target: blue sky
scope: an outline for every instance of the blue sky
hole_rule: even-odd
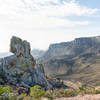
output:
[[[74,39],[75,38],[79,37],[96,36],[100,35],[100,27],[99,29],[100,23],[100,0],[0,0],[0,43],[1,49],[0,47],[0,52],[5,52],[9,51],[9,47],[10,39],[12,36],[13,35],[20,37],[30,42],[31,44],[32,49],[35,48],[44,49],[44,50],[48,48],[48,46],[52,43],[57,43],[61,42],[70,41]]]
[[[100,8],[100,0],[76,0],[81,4],[79,5],[83,5],[93,8]]]

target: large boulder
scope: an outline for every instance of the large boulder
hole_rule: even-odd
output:
[[[16,84],[16,85],[20,84],[26,86],[34,86],[36,84],[46,87],[48,87],[48,84],[45,78],[45,75],[44,70],[42,65],[36,65],[36,63],[34,59],[30,53],[31,49],[30,47],[30,43],[24,40],[24,41],[17,37],[13,36],[11,40],[10,49],[10,50],[13,54],[13,55],[3,58],[1,64],[1,71],[5,73],[9,78],[10,76],[9,80],[9,82],[11,77],[12,80],[15,79],[17,83]]]

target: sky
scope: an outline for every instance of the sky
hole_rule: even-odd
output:
[[[9,46],[11,37],[13,36],[17,36],[21,38],[30,42],[31,44],[31,48],[34,49],[34,48],[39,49],[46,50],[52,42],[53,43],[65,42],[73,40],[75,38],[82,37],[95,36],[99,36],[100,34],[100,0],[0,0],[0,52],[8,52],[9,50]]]

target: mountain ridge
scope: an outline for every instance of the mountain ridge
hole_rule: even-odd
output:
[[[82,38],[77,38],[75,40],[72,41],[69,41],[69,42],[61,42],[61,43],[52,44],[49,46],[49,49],[47,51],[44,55],[45,58],[45,55],[48,55],[46,53],[48,53],[51,50],[56,48],[62,49],[62,46],[64,48],[64,47],[68,47],[69,46],[69,48],[65,48],[65,49],[68,49],[69,50],[70,47],[72,47],[73,45],[76,45],[78,47],[85,44],[86,45],[88,43],[89,45],[87,45],[91,47],[91,46],[94,46],[96,44],[100,43],[100,36],[96,36],[96,37],[82,37]],[[60,50],[55,50],[55,53],[59,56],[59,52],[60,52]],[[67,54],[66,55],[70,53],[70,51],[69,52],[67,51]],[[65,55],[65,52],[64,55]],[[63,50],[65,50],[63,49]],[[53,51],[52,52],[53,52]],[[58,53],[57,52],[58,52]],[[63,53],[63,52],[62,52]],[[52,53],[51,53],[52,54]],[[63,55],[63,54],[62,54]],[[49,56],[50,56],[50,55]],[[53,56],[54,56],[54,55]]]
[[[100,78],[99,80],[100,72],[99,74],[100,66],[99,68],[100,64],[100,36],[96,36],[96,37],[76,38],[75,40],[68,42],[64,42],[55,44],[51,44],[49,48],[44,54],[41,58],[39,58],[38,62],[43,64],[46,74],[51,77],[60,77],[62,79],[69,80],[71,79],[81,81],[85,83],[91,83],[95,85],[100,84]]]

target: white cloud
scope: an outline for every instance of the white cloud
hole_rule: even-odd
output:
[[[46,14],[48,16],[59,16],[57,17],[64,16],[76,15],[79,16],[83,15],[85,16],[94,14],[99,10],[95,8],[96,9],[89,8],[85,6],[81,6],[76,2],[72,0],[71,2],[67,2],[63,1],[63,3],[60,3],[59,0],[8,0],[10,1],[6,0],[0,0],[0,13],[9,13],[14,12],[12,13],[18,12],[22,12],[26,13],[28,12],[37,11],[45,15]],[[55,5],[51,4],[54,3],[55,3]]]
[[[73,0],[70,2],[65,2],[65,0],[61,3],[60,4],[59,0],[0,0],[0,40],[0,46],[2,46],[2,48],[0,48],[0,51],[8,50],[7,48],[10,39],[12,35],[16,35],[26,39],[28,39],[28,41],[32,42],[33,46],[34,47],[38,48],[39,47],[43,49],[43,48],[47,48],[48,44],[52,43],[50,42],[66,41],[71,38],[73,32],[77,32],[76,31],[70,30],[62,30],[63,26],[65,28],[72,28],[76,26],[87,25],[89,25],[89,21],[77,21],[79,20],[74,21],[67,19],[66,16],[90,16],[94,15],[97,13],[98,9],[95,9],[89,8],[85,6],[81,6],[74,0]],[[68,38],[68,34],[71,34],[69,36]]]
[[[74,1],[72,2],[63,2],[63,4],[61,4],[57,1],[59,0],[8,0],[0,0],[0,5],[1,3],[0,10],[0,14],[7,16],[7,19],[5,20],[9,19],[8,22],[13,24],[20,25],[25,25],[26,23],[30,24],[29,27],[35,26],[33,27],[36,28],[49,28],[66,27],[70,27],[78,25],[88,25],[89,22],[87,21],[72,21],[65,18],[66,19],[60,18],[62,17],[74,15],[80,16],[83,15],[90,15],[96,13],[97,9],[93,9],[85,7],[82,7]],[[56,4],[57,5],[53,5],[49,3],[52,2]]]

